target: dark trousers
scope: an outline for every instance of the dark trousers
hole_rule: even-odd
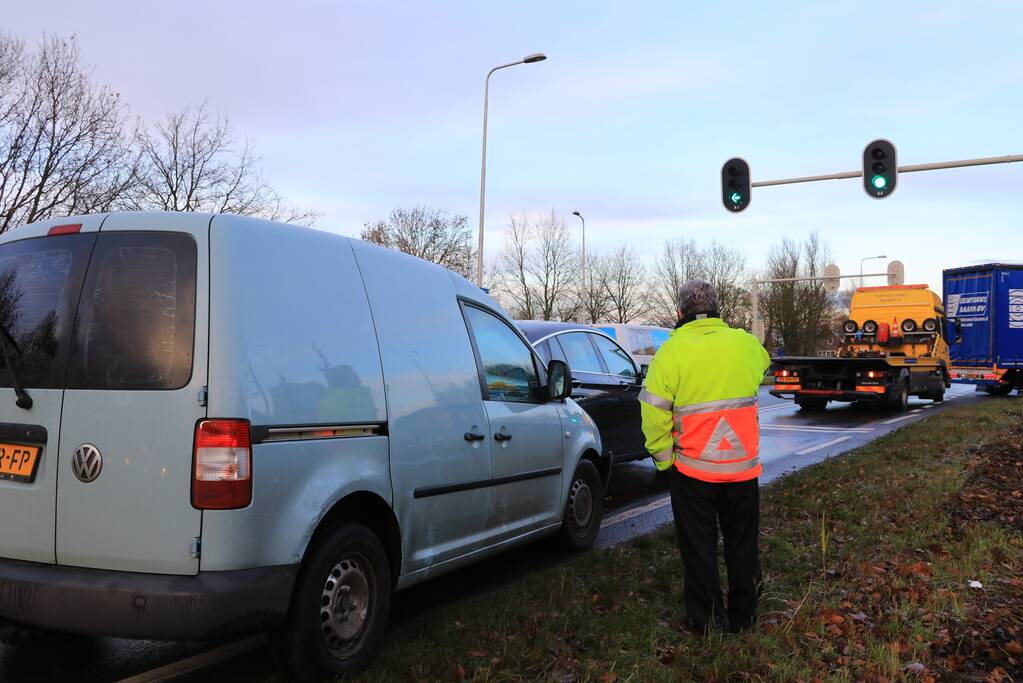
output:
[[[759,485],[757,479],[735,483],[709,483],[689,477],[672,468],[670,486],[673,510],[681,556],[685,571],[684,601],[691,627],[700,630],[727,626],[734,630],[748,628],[755,618],[761,579],[758,551],[759,513]],[[724,551],[728,580],[728,598],[726,611],[719,582],[717,555],[719,523],[724,542]]]

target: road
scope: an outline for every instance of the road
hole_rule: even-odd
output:
[[[106,682],[135,677],[132,683],[152,683],[192,671],[189,680],[263,681],[274,668],[259,637],[236,643],[174,643],[46,634],[36,634],[20,642],[0,646],[0,681],[19,682],[62,680]],[[968,400],[1006,400],[975,393],[972,387],[955,385],[946,395],[945,405],[911,398],[909,412],[900,414],[868,406],[832,405],[826,412],[802,413],[792,402],[772,397],[762,388],[760,397],[762,485],[791,472],[855,448],[914,421]],[[518,579],[522,574],[572,557],[554,544],[541,542],[475,565],[396,594],[390,637],[399,637],[402,627],[411,619],[433,609]],[[664,480],[656,476],[651,460],[617,465],[609,489],[605,516],[596,546],[609,547],[650,532],[671,520],[671,510]]]

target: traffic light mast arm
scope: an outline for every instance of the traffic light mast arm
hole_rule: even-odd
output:
[[[914,172],[1004,163],[1023,162],[1023,155],[1009,155],[997,157],[989,157],[954,161],[900,166],[896,169],[899,174]],[[761,187],[838,179],[857,178],[863,176],[863,172],[858,170],[839,173],[751,182],[751,187]]]

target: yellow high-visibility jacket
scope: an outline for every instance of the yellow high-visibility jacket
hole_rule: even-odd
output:
[[[762,469],[759,460],[759,430],[756,402],[759,386],[770,363],[769,354],[754,336],[741,329],[733,329],[718,318],[704,318],[688,323],[675,330],[651,361],[640,398],[643,430],[647,447],[660,471],[668,469],[673,465],[682,473],[701,480],[715,482],[745,481],[759,476]]]

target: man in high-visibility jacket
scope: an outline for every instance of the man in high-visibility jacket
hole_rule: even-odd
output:
[[[717,293],[707,281],[691,280],[680,288],[678,303],[678,326],[651,361],[641,395],[642,426],[647,446],[659,471],[670,470],[670,489],[680,551],[685,570],[684,596],[689,628],[701,632],[726,626],[735,631],[749,628],[755,617],[761,578],[758,553],[759,513],[758,478],[762,469],[758,456],[759,436],[756,395],[771,359],[755,337],[741,329],[733,329],[719,318]],[[719,522],[723,539],[728,578],[728,599],[726,611],[719,582],[717,548]]]

